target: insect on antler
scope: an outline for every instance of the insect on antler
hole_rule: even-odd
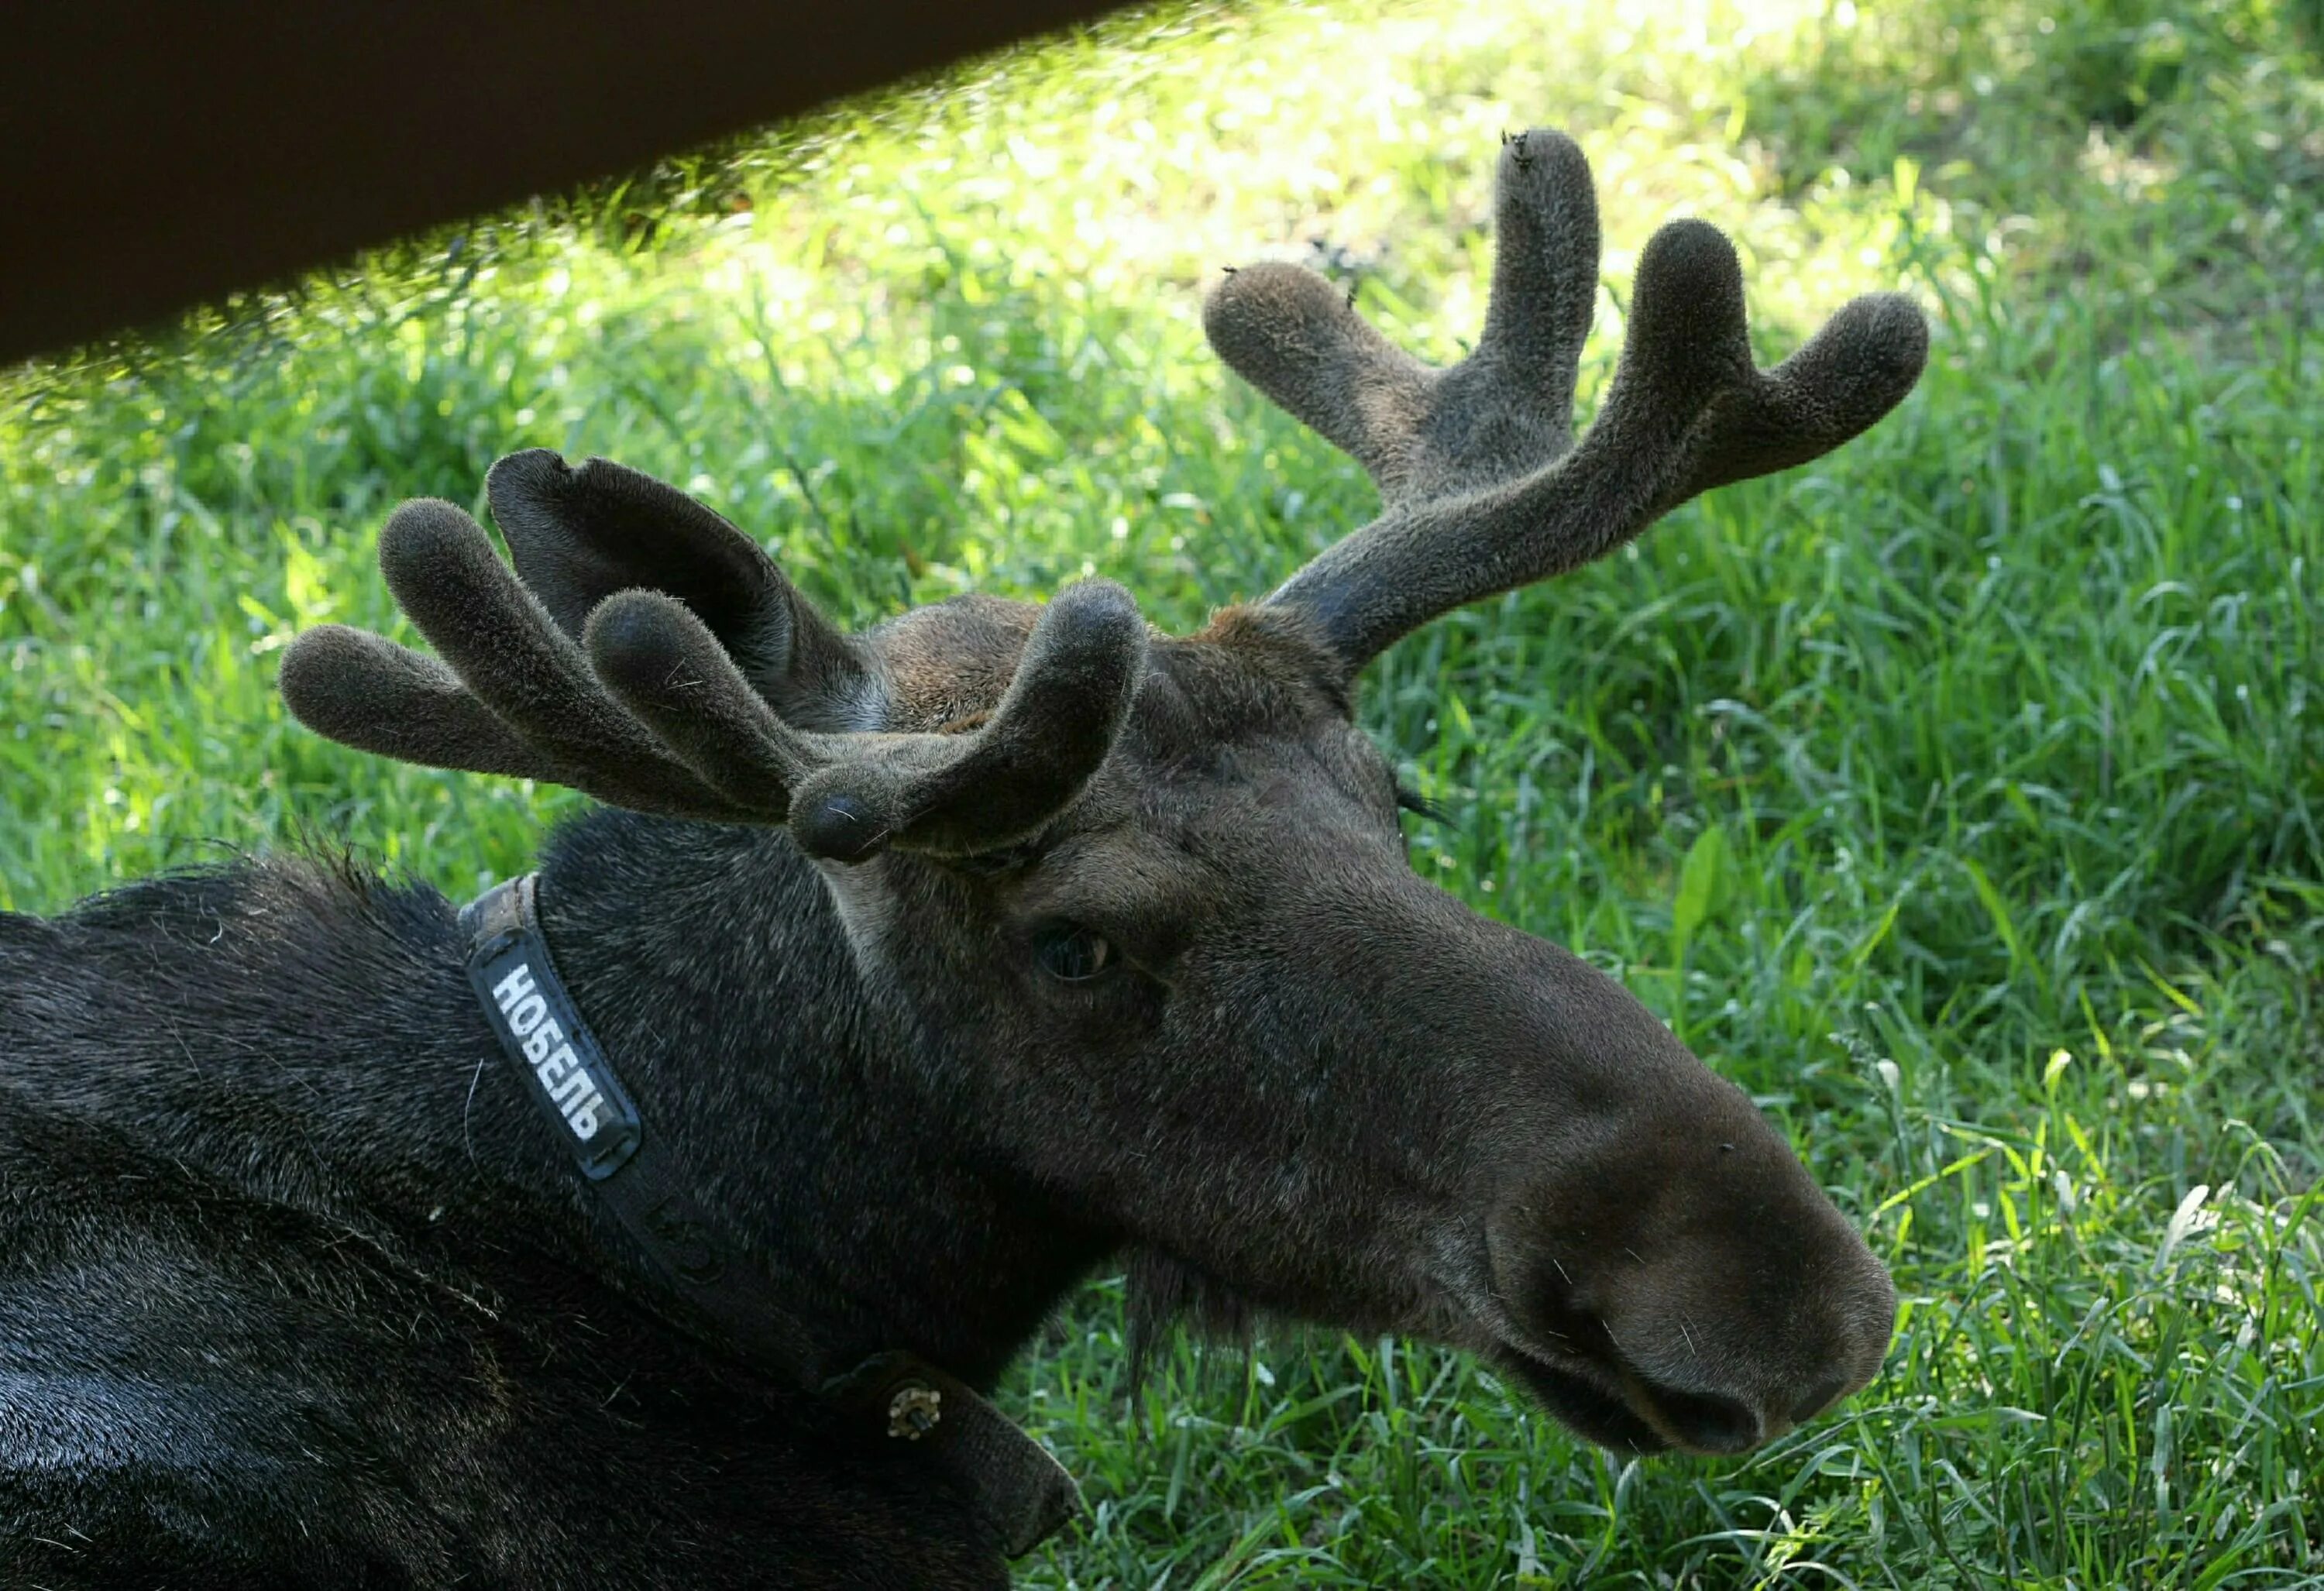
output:
[[[1577,446],[1570,431],[1576,372],[1594,301],[1599,230],[1587,161],[1570,138],[1537,129],[1506,141],[1497,176],[1498,254],[1485,329],[1473,354],[1445,370],[1427,366],[1389,344],[1319,274],[1277,262],[1231,272],[1205,303],[1205,332],[1219,356],[1281,407],[1354,456],[1381,492],[1381,516],[1318,556],[1268,600],[1311,617],[1352,672],[1401,636],[1456,606],[1558,575],[1604,555],[1700,492],[1811,460],[1856,437],[1901,400],[1923,368],[1928,334],[1921,312],[1901,294],[1867,294],[1846,306],[1803,347],[1771,372],[1755,368],[1747,335],[1739,265],[1729,241],[1705,222],[1667,223],[1648,243],[1637,271],[1627,345],[1598,418]]]
[[[449,502],[424,499],[401,505],[381,532],[380,562],[397,602],[442,656],[431,658],[366,631],[327,625],[299,636],[283,662],[281,688],[294,714],[316,731],[351,746],[429,766],[546,779],[636,810],[726,822],[788,824],[807,853],[855,862],[888,846],[955,854],[1006,843],[1037,827],[1071,800],[1110,749],[1142,672],[1146,628],[1127,593],[1105,581],[1084,582],[1059,593],[1033,627],[1005,695],[982,726],[962,734],[825,731],[798,728],[770,704],[767,692],[786,680],[861,672],[864,666],[748,537],[672,488],[600,459],[572,472],[552,455],[532,452],[495,465],[488,492],[520,568],[504,566],[476,521]]]

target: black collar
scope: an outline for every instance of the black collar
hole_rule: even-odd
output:
[[[806,1330],[721,1221],[692,1197],[673,1148],[652,1135],[556,970],[537,915],[538,875],[528,875],[493,887],[460,911],[470,982],[527,1094],[653,1272],[669,1283],[687,1331],[761,1373],[804,1389],[846,1421],[907,1443],[946,1472],[980,1506],[1009,1557],[1029,1551],[1082,1508],[1078,1489],[1056,1460],[972,1388],[907,1351],[889,1351],[835,1375]]]

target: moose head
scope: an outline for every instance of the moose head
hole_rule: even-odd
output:
[[[1866,429],[1909,391],[1925,358],[1924,322],[1900,297],[1860,298],[1774,371],[1753,364],[1735,253],[1713,227],[1684,220],[1663,227],[1640,258],[1619,368],[1586,437],[1571,436],[1575,373],[1595,301],[1599,229],[1586,161],[1571,141],[1540,131],[1507,142],[1498,171],[1498,253],[1488,318],[1473,354],[1436,370],[1392,347],[1320,276],[1279,263],[1231,272],[1206,303],[1208,339],[1231,368],[1365,467],[1383,510],[1267,596],[1183,639],[1151,632],[1119,586],[1086,580],[1042,606],[973,595],[914,611],[851,637],[817,613],[750,538],[675,490],[609,463],[519,453],[492,470],[487,493],[514,572],[466,513],[441,501],[407,503],[383,529],[380,558],[395,598],[442,660],[337,626],[300,636],[281,675],[296,716],[331,739],[410,762],[566,784],[615,805],[714,824],[761,825],[820,871],[869,1001],[894,1002],[946,1041],[973,1108],[973,1151],[1121,1234],[1150,1284],[1182,1300],[1428,1337],[1486,1355],[1574,1430],[1621,1448],[1742,1452],[1820,1412],[1876,1374],[1893,1324],[1894,1294],[1883,1267],[1762,1116],[1616,982],[1560,947],[1476,914],[1408,866],[1391,765],[1353,722],[1355,680],[1370,658],[1437,614],[1599,558],[1697,492],[1814,458]]]

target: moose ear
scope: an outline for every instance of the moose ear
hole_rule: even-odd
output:
[[[486,478],[489,504],[523,582],[566,634],[579,641],[593,611],[616,592],[641,588],[662,592],[681,601],[718,640],[751,684],[783,714],[813,727],[868,727],[861,721],[876,693],[875,678],[864,655],[803,597],[752,538],[688,496],[643,474],[597,457],[574,470],[550,450],[534,449],[503,457]]]

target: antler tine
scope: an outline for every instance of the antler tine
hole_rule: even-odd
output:
[[[401,760],[475,772],[524,777],[553,777],[544,759],[469,694],[456,675],[439,660],[402,648],[375,634],[333,623],[302,633],[293,641],[278,682],[294,717],[311,730],[338,742]]]
[[[592,611],[611,593],[642,587],[666,592],[694,609],[754,688],[782,694],[796,682],[844,696],[862,687],[868,673],[855,647],[806,601],[756,541],[703,504],[644,474],[599,457],[573,469],[551,450],[532,449],[503,457],[488,472],[486,488],[493,520],[506,539],[518,575],[567,634],[579,640]]]
[[[1726,239],[1702,222],[1673,222],[1654,235],[1640,261],[1625,349],[1600,416],[1578,447],[1568,439],[1572,380],[1595,285],[1572,269],[1576,254],[1595,255],[1596,227],[1586,165],[1571,142],[1537,131],[1508,143],[1498,174],[1501,236],[1486,335],[1471,358],[1441,374],[1376,356],[1345,357],[1361,340],[1340,327],[1333,342],[1313,336],[1313,295],[1298,300],[1308,319],[1288,319],[1279,293],[1229,315],[1231,361],[1304,419],[1322,390],[1341,400],[1326,417],[1346,432],[1351,416],[1364,420],[1356,455],[1382,484],[1383,516],[1318,556],[1268,601],[1308,615],[1352,670],[1402,635],[1453,607],[1562,573],[1610,551],[1670,509],[1709,488],[1806,462],[1860,433],[1904,398],[1925,363],[1927,329],[1918,309],[1899,295],[1867,295],[1846,307],[1804,347],[1771,373],[1754,367],[1746,330],[1739,265]],[[1331,372],[1296,379],[1263,361],[1248,369],[1251,347],[1271,350],[1279,366],[1304,346]]]
[[[786,820],[792,789],[830,759],[825,748],[834,738],[805,735],[782,721],[751,685],[725,648],[686,604],[663,592],[632,589],[604,599],[587,617],[583,638],[592,667],[606,685],[698,778],[729,800],[771,823]]]
[[[1555,132],[1532,131],[1507,139],[1496,174],[1496,254],[1486,323],[1476,352],[1447,374],[1448,384],[1470,382],[1497,389],[1503,403],[1530,409],[1543,440],[1562,449],[1571,444],[1571,421],[1580,359],[1592,322],[1600,248],[1600,219],[1588,161],[1574,141]]]
[[[1265,263],[1234,271],[1213,290],[1204,306],[1205,336],[1223,361],[1280,406],[1356,458],[1372,478],[1388,507],[1534,465],[1570,447],[1573,391],[1595,293],[1600,234],[1587,162],[1578,146],[1560,133],[1536,130],[1506,141],[1497,180],[1498,248],[1486,326],[1474,352],[1448,370],[1429,367],[1388,343],[1327,280],[1296,264]]]
[[[1356,312],[1330,280],[1298,265],[1270,262],[1238,268],[1213,290],[1204,305],[1204,334],[1219,357],[1282,409],[1358,460],[1388,501],[1401,494],[1419,426],[1439,374],[1392,345]]]

